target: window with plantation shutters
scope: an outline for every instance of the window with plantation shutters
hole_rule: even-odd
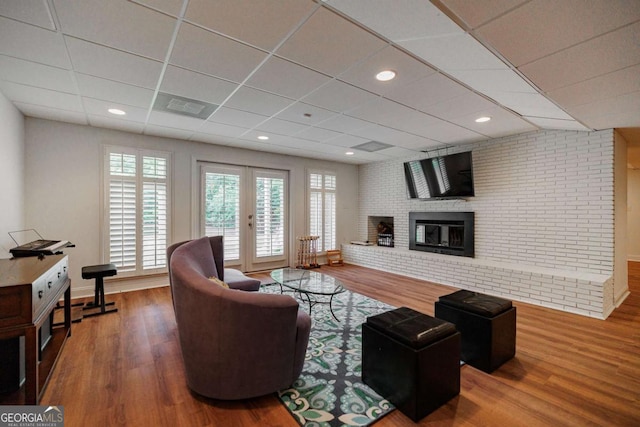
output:
[[[105,240],[106,244],[105,253],[108,262],[116,265],[120,273],[141,274],[154,273],[166,267],[166,257],[165,253],[169,234],[169,206],[170,198],[169,183],[170,159],[168,154],[150,152],[114,147],[107,147],[105,159],[105,197],[106,209]]]
[[[318,245],[318,250],[323,251],[336,248],[336,177],[334,173],[328,172],[317,172],[313,171],[308,173],[309,195],[309,235],[319,236]]]

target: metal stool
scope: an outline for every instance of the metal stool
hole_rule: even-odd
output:
[[[93,313],[86,314],[82,317],[88,317],[117,312],[117,308],[107,310],[106,306],[115,305],[115,302],[106,303],[104,295],[104,277],[114,276],[117,275],[117,267],[113,264],[105,264],[101,265],[86,266],[82,268],[82,279],[95,279],[95,292],[94,301],[86,304],[83,308],[83,310],[89,310],[100,306],[100,311]]]

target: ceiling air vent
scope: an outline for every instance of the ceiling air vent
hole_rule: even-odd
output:
[[[354,146],[350,148],[369,152],[374,152],[382,150],[390,147],[394,147],[392,145],[376,141],[371,141],[355,146]]]
[[[159,92],[153,107],[154,111],[160,111],[192,117],[206,120],[219,106],[201,101],[170,94]]]

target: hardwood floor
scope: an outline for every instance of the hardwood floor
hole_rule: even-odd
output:
[[[513,303],[518,308],[516,357],[490,375],[468,366],[461,367],[461,394],[421,421],[418,425],[476,426],[640,426],[640,263],[629,263],[629,276],[631,295],[606,321],[588,318],[522,303]],[[165,287],[107,296],[108,301],[116,301],[119,313],[85,319],[72,327],[72,335],[63,351],[42,400],[43,405],[64,405],[66,427],[105,426],[298,426],[274,395],[244,401],[228,402],[205,399],[190,393],[185,382],[169,288]],[[441,295],[451,292],[453,288],[350,265],[340,267],[322,267],[322,271],[340,278],[350,289],[396,306],[407,306],[432,315],[434,302]],[[376,423],[376,427],[416,425],[397,410]]]

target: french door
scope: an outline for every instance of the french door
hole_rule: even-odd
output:
[[[247,271],[257,271],[288,266],[288,173],[284,171],[230,165],[203,163],[200,165],[201,175],[200,208],[200,233],[207,236],[220,235],[224,236],[224,252],[225,265]]]

